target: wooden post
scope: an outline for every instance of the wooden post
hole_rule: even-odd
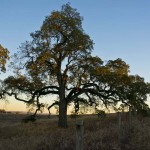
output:
[[[118,112],[118,134],[119,144],[121,144],[121,138],[122,134],[121,125],[121,112]]]
[[[76,150],[83,150],[83,141],[84,127],[83,120],[80,122],[76,122]]]

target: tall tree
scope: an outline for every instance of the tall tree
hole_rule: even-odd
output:
[[[44,21],[42,25],[40,30],[33,33],[31,33],[32,41],[30,42],[28,41],[22,44],[19,51],[15,56],[14,66],[15,66],[16,75],[8,77],[5,81],[7,93],[10,95],[14,95],[16,99],[27,103],[31,104],[35,103],[38,111],[44,105],[38,101],[42,96],[49,95],[56,95],[58,99],[53,104],[48,107],[50,109],[52,106],[57,105],[59,106],[59,126],[63,127],[67,127],[67,107],[72,101],[75,104],[76,112],[79,108],[79,103],[80,101],[88,103],[90,105],[95,105],[95,107],[98,105],[97,100],[100,100],[106,105],[110,103],[117,103],[118,101],[127,102],[129,101],[126,97],[127,93],[121,93],[125,89],[123,86],[128,86],[128,82],[132,83],[128,74],[129,70],[129,66],[125,62],[120,59],[114,61],[110,61],[106,64],[97,56],[92,56],[91,54],[93,47],[93,42],[90,38],[84,31],[82,27],[82,18],[76,9],[72,8],[69,4],[65,4],[67,5],[63,5],[60,11],[53,11]],[[18,95],[21,93],[27,94],[27,99],[24,99]]]

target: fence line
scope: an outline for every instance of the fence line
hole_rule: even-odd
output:
[[[83,142],[84,130],[84,125],[83,120],[79,122],[76,122],[76,150],[83,150],[83,144],[84,140]]]

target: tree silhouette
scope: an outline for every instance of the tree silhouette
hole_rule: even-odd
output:
[[[92,56],[91,54],[93,47],[93,42],[90,38],[84,31],[82,27],[82,18],[78,12],[68,4],[63,5],[60,11],[54,11],[48,16],[47,16],[39,30],[31,33],[32,41],[28,41],[22,44],[19,51],[14,56],[14,68],[17,75],[8,77],[5,81],[5,91],[10,95],[14,95],[17,100],[30,104],[34,103],[37,107],[36,113],[42,107],[45,105],[38,100],[45,95],[56,95],[58,99],[47,108],[49,109],[57,104],[59,107],[59,127],[67,127],[67,106],[74,101],[76,111],[78,111],[80,102],[84,102],[89,105],[98,106],[98,101],[102,101],[106,105],[119,102],[129,103],[130,100],[128,92],[132,89],[133,84],[140,81],[134,81],[135,77],[129,75],[129,66],[125,62],[120,59],[107,61],[106,65],[98,56]],[[27,100],[20,97],[20,93],[23,93],[27,95]],[[135,91],[132,90],[132,94],[136,96]],[[147,88],[147,84],[142,81],[146,88]],[[141,99],[143,104],[146,99]],[[148,91],[142,94],[145,96]]]

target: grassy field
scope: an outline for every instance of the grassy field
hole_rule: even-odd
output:
[[[76,134],[75,119],[71,119],[68,116],[69,127],[66,129],[62,129],[57,127],[57,122],[58,118],[53,116],[50,120],[47,116],[40,116],[36,122],[32,123],[32,122],[24,124],[25,123],[21,123],[21,119],[25,117],[25,115],[17,114],[0,114],[0,150],[75,150],[76,138]],[[110,114],[105,117],[107,118],[100,119],[95,116],[90,115],[88,116],[79,117],[77,120],[84,119],[84,126],[85,130],[84,135],[84,150],[120,150],[118,149],[125,150],[150,150],[150,117],[144,117],[136,116],[132,117],[132,125],[133,126],[129,127],[128,120],[128,116],[124,113],[122,120],[122,125],[120,133],[121,137],[122,138],[118,139],[118,119],[117,114]]]

